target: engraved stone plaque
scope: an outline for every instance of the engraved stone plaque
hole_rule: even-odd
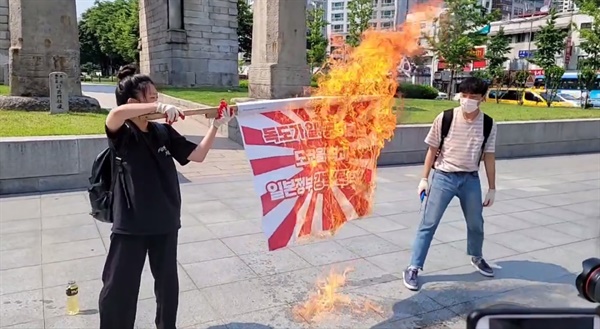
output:
[[[67,82],[67,74],[63,72],[53,72],[49,74],[50,97],[50,113],[53,114],[60,113],[64,113],[68,112],[69,108],[69,98]]]

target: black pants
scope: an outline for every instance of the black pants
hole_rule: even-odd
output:
[[[103,286],[99,299],[100,329],[130,329],[134,328],[141,277],[147,253],[148,254],[151,271],[155,280],[154,291],[156,297],[157,307],[155,322],[158,329],[176,329],[176,318],[178,305],[179,289],[177,266],[177,232],[171,234],[161,235],[142,236],[118,234],[112,234],[110,246],[102,276]]]

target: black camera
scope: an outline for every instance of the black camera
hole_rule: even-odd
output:
[[[518,308],[510,307],[479,309],[470,313],[467,319],[467,329],[561,329],[565,328],[588,329],[600,329],[600,305],[596,310],[590,309],[540,309]],[[575,284],[577,289],[581,297],[591,302],[600,304],[600,258],[589,258],[582,262],[583,271],[576,277]]]
[[[583,269],[582,273],[577,276],[575,284],[578,291],[582,297],[591,302],[600,303],[600,258],[590,258],[583,261],[582,265]]]

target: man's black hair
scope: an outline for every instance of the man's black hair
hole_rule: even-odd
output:
[[[487,82],[479,78],[475,77],[467,77],[459,86],[459,92],[466,94],[476,94],[480,95],[485,96],[487,92],[489,87]]]

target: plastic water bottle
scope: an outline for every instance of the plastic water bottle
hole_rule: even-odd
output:
[[[78,287],[75,281],[74,280],[70,280],[67,287],[66,291],[67,301],[66,310],[68,315],[76,315],[78,314],[80,310],[79,306],[78,293]]]

